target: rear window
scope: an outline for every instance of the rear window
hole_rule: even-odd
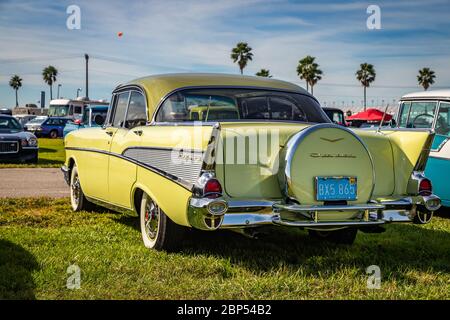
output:
[[[306,95],[281,91],[257,89],[242,89],[202,88],[200,89],[190,89],[179,91],[173,94],[166,99],[157,112],[156,117],[156,122],[223,121],[246,121],[250,120],[314,122],[318,123],[329,122],[329,120],[318,104],[316,100]]]

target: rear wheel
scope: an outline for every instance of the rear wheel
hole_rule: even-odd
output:
[[[86,199],[86,198],[81,187],[78,171],[76,166],[74,166],[71,173],[70,188],[71,207],[75,212],[84,210],[89,211],[93,209],[94,205]]]
[[[140,212],[140,222],[142,237],[145,247],[151,249],[169,251],[176,251],[180,246],[185,234],[186,228],[175,224],[147,194],[143,193],[141,201]]]
[[[308,230],[309,235],[313,238],[327,241],[339,244],[344,244],[349,245],[353,244],[356,238],[357,232],[358,230],[355,228],[347,228],[343,229],[330,231]]]

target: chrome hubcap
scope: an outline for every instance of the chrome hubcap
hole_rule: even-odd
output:
[[[147,237],[152,240],[156,239],[158,231],[159,226],[160,210],[158,206],[154,204],[154,202],[149,199],[145,209],[144,222],[145,229]]]

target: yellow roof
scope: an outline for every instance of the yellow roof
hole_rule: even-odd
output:
[[[284,81],[261,77],[224,74],[200,73],[181,73],[179,74],[173,74],[155,75],[141,78],[131,81],[124,85],[138,85],[146,91],[149,116],[152,116],[157,106],[164,97],[171,92],[177,89],[185,87],[208,86],[225,86],[252,87],[282,89],[301,93],[308,94],[304,89],[294,84]]]

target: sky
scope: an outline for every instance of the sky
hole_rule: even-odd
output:
[[[372,1],[331,1],[245,0],[197,1],[91,0],[87,1],[29,0],[0,0],[0,106],[11,107],[15,106],[15,93],[8,83],[12,75],[17,74],[23,79],[23,85],[19,92],[19,105],[38,102],[41,90],[45,90],[48,99],[49,89],[42,79],[42,69],[49,65],[55,66],[59,72],[54,90],[55,98],[57,84],[61,84],[60,96],[70,98],[75,98],[77,88],[84,90],[84,54],[88,53],[90,57],[89,97],[96,99],[109,99],[112,91],[119,84],[145,75],[179,72],[239,73],[239,68],[230,58],[231,48],[241,41],[247,42],[253,50],[254,58],[244,70],[244,74],[253,75],[262,68],[269,69],[274,78],[291,81],[305,88],[305,82],[299,79],[296,69],[299,60],[307,55],[315,56],[324,76],[314,88],[314,94],[322,105],[349,108],[360,108],[364,91],[354,76],[361,62],[373,63],[377,74],[375,81],[368,90],[368,105],[394,104],[403,94],[423,90],[417,83],[418,70],[428,66],[436,72],[436,80],[431,89],[450,88],[450,0]],[[81,11],[80,29],[70,30],[65,23],[70,16],[66,11],[69,5],[77,5]],[[380,9],[381,29],[368,29],[366,22],[371,14],[366,12],[369,5],[377,5]]]

